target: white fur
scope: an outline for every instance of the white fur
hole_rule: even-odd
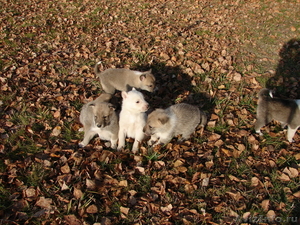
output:
[[[146,112],[148,108],[148,103],[144,99],[143,94],[138,91],[134,88],[129,92],[122,92],[123,103],[122,104],[122,109],[120,113],[119,126],[119,132],[118,139],[119,137],[118,150],[124,149],[125,145],[125,141],[126,137],[130,137],[135,139],[132,149],[132,153],[136,153],[138,150],[140,142],[142,142],[144,138],[143,128],[146,123]]]

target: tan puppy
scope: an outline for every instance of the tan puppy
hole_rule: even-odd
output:
[[[185,103],[182,103],[171,106],[166,109],[157,109],[148,115],[147,122],[143,130],[147,136],[151,136],[151,139],[147,142],[151,146],[154,142],[154,146],[160,144],[166,144],[174,137],[181,134],[182,136],[181,140],[188,139],[195,130],[199,124],[204,127],[207,122],[207,115],[203,112],[202,112],[195,106],[190,105]]]
[[[83,147],[87,145],[92,138],[97,134],[103,140],[107,140],[111,142],[111,148],[115,149],[117,147],[118,131],[119,127],[118,122],[118,118],[114,108],[112,104],[108,102],[112,95],[104,93],[99,97],[95,100],[88,103],[84,105],[81,111],[80,116],[80,121],[83,125],[83,129],[79,129],[84,131],[84,137],[83,141],[79,143],[79,147]]]
[[[119,137],[118,151],[125,147],[125,140],[126,136],[130,137],[135,139],[132,149],[132,153],[136,153],[138,150],[140,142],[142,142],[144,138],[143,128],[146,123],[146,113],[145,113],[148,109],[148,103],[144,99],[142,93],[133,88],[132,91],[126,92],[121,93],[123,98],[122,107],[120,114],[119,127],[119,134],[118,139]]]
[[[153,91],[155,87],[155,78],[151,72],[151,70],[144,72],[135,71],[127,69],[108,69],[102,72],[99,71],[98,66],[101,62],[100,62],[98,63],[97,63],[94,69],[95,73],[99,78],[103,89],[106,93],[114,94],[116,89],[122,91],[126,91],[126,92],[130,91],[133,87],[139,89],[145,90],[150,92],[154,92]]]
[[[259,100],[258,98],[257,115],[257,120],[255,124],[255,131],[260,134],[262,134],[260,130],[261,128],[273,120],[280,121],[283,126],[288,125],[287,136],[288,142],[292,142],[295,133],[300,125],[300,99],[286,99],[274,98],[271,91],[268,89],[264,88],[258,93]]]

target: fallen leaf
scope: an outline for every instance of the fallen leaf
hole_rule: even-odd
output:
[[[61,134],[61,127],[60,126],[56,126],[52,131],[51,136],[57,136]]]
[[[42,208],[44,208],[49,210],[53,207],[51,205],[53,201],[51,198],[46,198],[42,196],[42,197],[39,198],[36,203],[36,206],[38,206]]]
[[[92,214],[98,213],[98,209],[96,205],[93,204],[93,205],[88,206],[86,210],[87,213]]]
[[[268,211],[269,210],[270,200],[268,199],[264,200],[263,200],[261,204],[262,208],[264,211]]]

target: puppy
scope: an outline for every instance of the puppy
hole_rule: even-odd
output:
[[[150,92],[154,92],[153,91],[155,87],[155,78],[153,74],[152,75],[151,70],[144,72],[135,71],[127,69],[108,69],[102,72],[99,71],[98,66],[101,62],[97,63],[94,69],[95,73],[99,78],[103,89],[106,93],[114,94],[116,89],[122,91],[126,91],[126,92],[130,91],[133,87],[139,89],[145,90]]]
[[[207,115],[196,107],[185,103],[181,103],[171,106],[166,109],[157,109],[148,115],[146,126],[145,125],[143,130],[147,136],[151,136],[151,139],[147,142],[151,146],[154,142],[154,146],[160,144],[166,144],[175,136],[181,134],[182,136],[181,141],[189,138],[199,124],[203,127],[207,124]]]
[[[287,135],[288,142],[292,142],[295,133],[300,125],[300,99],[296,100],[292,99],[282,99],[273,97],[272,92],[264,87],[258,94],[257,119],[255,125],[255,131],[260,134],[262,134],[260,130],[261,128],[273,120],[280,121],[283,126],[288,125]]]
[[[119,134],[118,136],[119,140],[118,147],[118,151],[125,147],[125,140],[126,136],[130,137],[135,139],[132,149],[132,152],[135,153],[137,152],[139,147],[139,143],[143,141],[144,137],[143,128],[146,123],[146,113],[145,113],[148,109],[148,103],[144,99],[142,93],[138,91],[133,87],[132,90],[128,92],[122,92],[121,94],[123,99],[121,113],[120,111],[119,130]]]
[[[112,95],[104,93],[104,94],[100,95],[97,99],[86,104],[83,107],[80,114],[80,121],[83,125],[83,129],[79,129],[84,131],[84,137],[83,141],[79,143],[79,147],[83,147],[87,145],[92,138],[97,134],[103,140],[107,140],[111,142],[111,148],[116,150],[117,145],[119,124],[118,126],[118,119],[117,115],[113,106],[109,101]]]

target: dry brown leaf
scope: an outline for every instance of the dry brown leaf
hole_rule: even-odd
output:
[[[61,126],[56,126],[52,131],[51,136],[57,136],[61,134]]]
[[[292,195],[298,198],[300,198],[300,191],[296,192]]]
[[[185,163],[181,160],[176,160],[174,164],[174,166],[175,168],[183,165]]]
[[[66,164],[60,168],[62,173],[66,174],[70,173],[70,168],[68,164]]]
[[[261,206],[264,211],[268,211],[269,210],[270,200],[268,199],[264,200],[263,200],[261,204]]]
[[[145,168],[143,167],[138,166],[134,168],[136,169],[135,170],[139,173],[144,175],[145,173]]]
[[[94,181],[89,179],[86,179],[86,185],[87,189],[92,190],[94,190],[96,187],[96,185]]]
[[[88,206],[86,210],[87,213],[92,214],[98,213],[98,209],[96,205],[93,204],[93,205]]]
[[[127,187],[128,185],[128,181],[127,180],[124,180],[120,181],[118,185],[121,187]]]
[[[255,187],[260,186],[262,186],[262,182],[256,177],[252,177],[251,180],[251,186]]]
[[[290,181],[290,177],[287,175],[283,173],[281,173],[281,175],[277,178],[280,180],[284,182],[286,182]]]
[[[215,133],[213,134],[208,137],[208,141],[215,141],[221,138],[221,135]]]
[[[73,194],[76,199],[81,199],[83,196],[83,192],[79,189],[75,187],[74,186]]]
[[[172,204],[170,204],[164,207],[160,207],[160,208],[163,213],[167,213],[171,211],[173,208]]]
[[[83,223],[74,215],[65,215],[64,217],[64,221],[66,225],[82,225]]]
[[[41,197],[37,200],[36,205],[42,208],[50,210],[52,207],[51,205],[53,201],[51,198],[46,198],[42,196],[43,197]]]

